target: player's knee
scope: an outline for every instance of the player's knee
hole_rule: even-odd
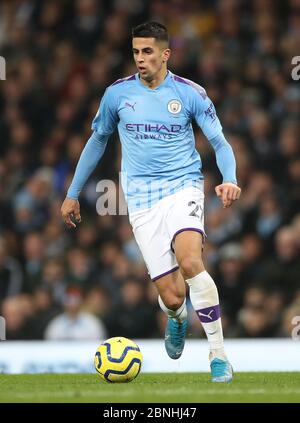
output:
[[[185,297],[184,295],[178,295],[176,296],[171,296],[165,299],[164,302],[167,308],[171,310],[177,310],[180,308],[184,301]]]
[[[191,256],[186,256],[181,259],[178,263],[180,267],[181,272],[185,279],[190,278],[198,274],[205,269],[204,268],[201,258],[190,255]]]

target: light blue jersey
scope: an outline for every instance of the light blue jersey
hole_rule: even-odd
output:
[[[89,153],[83,151],[67,196],[71,198],[77,198],[81,189],[87,178],[93,169],[95,158],[98,154],[97,162],[103,154],[108,138],[117,127],[122,147],[122,186],[128,206],[129,212],[151,207],[162,198],[190,185],[195,185],[203,179],[201,159],[195,147],[195,140],[191,122],[195,120],[216,151],[217,161],[218,166],[223,176],[223,181],[236,183],[235,168],[235,161],[231,147],[226,141],[222,132],[222,128],[213,104],[202,87],[187,79],[179,77],[168,71],[167,75],[163,82],[155,89],[150,89],[141,82],[138,74],[119,80],[106,89],[92,127],[94,133],[86,147],[93,159],[87,166],[93,168],[83,171],[83,166],[88,164],[83,157]],[[94,155],[91,145],[93,141]]]

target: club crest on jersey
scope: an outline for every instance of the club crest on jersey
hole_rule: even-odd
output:
[[[167,107],[168,107],[168,111],[173,114],[177,114],[181,111],[182,107],[182,105],[180,101],[173,99],[175,100],[170,100]]]

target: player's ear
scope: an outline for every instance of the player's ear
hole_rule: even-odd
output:
[[[171,50],[168,48],[164,50],[163,53],[163,61],[166,62],[169,60],[171,54]]]

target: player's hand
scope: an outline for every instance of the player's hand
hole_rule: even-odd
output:
[[[74,199],[66,198],[65,199],[61,207],[61,211],[62,217],[66,225],[70,228],[76,228],[76,224],[72,221],[72,218],[76,220],[79,224],[81,221],[80,208],[79,201]]]
[[[227,208],[227,207],[231,206],[231,204],[239,198],[241,194],[241,188],[239,188],[236,184],[229,182],[225,182],[215,187],[215,191],[217,195],[221,200],[223,204],[223,208]]]

